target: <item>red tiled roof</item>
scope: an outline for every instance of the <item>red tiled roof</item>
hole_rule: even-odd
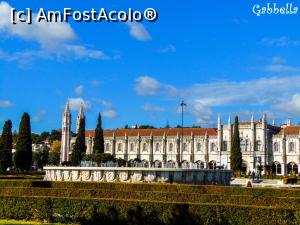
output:
[[[104,130],[104,136],[107,137],[112,137],[114,133],[115,137],[130,136],[152,136],[164,136],[162,135],[170,136],[174,136],[181,135],[182,129],[180,128],[161,128],[159,129],[126,129],[108,130]],[[207,132],[207,135],[212,136],[217,136],[217,130],[214,128],[184,128],[183,131],[184,136],[188,136],[192,134],[195,136],[204,136]],[[95,131],[93,130],[88,130],[84,133],[86,137],[95,135]]]
[[[300,126],[290,126],[288,127],[287,127],[281,130],[278,134],[281,134],[282,136],[283,133],[287,135],[298,135],[300,131]]]

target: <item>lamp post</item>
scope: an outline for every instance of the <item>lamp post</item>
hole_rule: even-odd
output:
[[[187,106],[185,102],[182,100],[181,104],[180,102],[181,110],[182,117],[181,132],[181,146],[180,159],[180,163],[181,163],[183,159],[182,155],[183,157],[183,134],[184,130],[183,125],[184,125],[183,122],[183,117],[184,119],[183,115],[184,111],[184,107]]]

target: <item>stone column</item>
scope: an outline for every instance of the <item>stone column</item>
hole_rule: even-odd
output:
[[[127,162],[128,160],[128,150],[129,146],[127,145],[129,145],[128,138],[127,134],[125,132],[125,151],[124,158]]]
[[[283,161],[282,168],[282,173],[285,177],[287,174],[287,166],[286,151],[286,137],[284,133],[283,132],[282,141],[282,163]]]
[[[209,160],[209,150],[208,149],[209,145],[208,147],[209,143],[208,138],[209,138],[207,133],[206,131],[205,138],[205,147],[204,145],[205,149],[204,150],[205,154],[205,158],[206,168],[208,168]]]
[[[167,138],[165,133],[164,132],[163,141],[163,147],[162,145],[163,149],[163,160],[161,160],[166,162],[167,158],[167,145],[166,147],[167,143]]]
[[[218,114],[218,128],[217,132],[218,140],[218,144],[219,158],[219,162],[216,163],[220,165],[221,165],[221,160],[222,144],[222,128],[220,114]]]
[[[152,134],[151,132],[150,139],[150,154],[149,161],[152,162],[154,157],[153,156],[154,143]]]
[[[194,136],[192,131],[191,134],[191,153],[190,162],[194,163],[195,159],[195,155],[194,146],[195,145],[194,140]]]
[[[137,157],[138,159],[142,158],[140,157],[141,147],[141,138],[138,132],[137,143]]]
[[[115,133],[113,132],[112,147],[112,154],[115,158],[116,154],[116,140]]]

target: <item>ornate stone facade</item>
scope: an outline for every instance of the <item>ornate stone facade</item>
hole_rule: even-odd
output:
[[[150,183],[154,182],[171,183],[202,184],[207,184],[230,185],[230,181],[232,173],[230,170],[216,170],[194,169],[155,168],[111,167],[43,167],[46,173],[44,179],[47,181],[76,181],[109,182],[143,182]]]
[[[208,168],[213,169],[220,165],[230,170],[230,159],[231,139],[233,132],[233,125],[229,116],[227,124],[223,126],[219,115],[217,128],[186,128],[182,129],[178,128],[148,129],[126,129],[104,130],[105,146],[105,152],[113,155],[117,158],[121,158],[130,161],[138,158],[143,161],[160,162],[178,162],[182,158],[183,161],[198,163],[203,168]],[[265,114],[260,121],[254,121],[253,115],[250,122],[239,122],[239,128],[244,170],[248,172],[256,169],[258,165],[271,165],[274,173],[282,175],[288,174],[293,170],[298,173],[298,166],[300,162],[300,126],[293,126],[289,123],[284,127],[268,124]],[[86,136],[87,154],[92,154],[93,144],[94,131],[86,131]],[[63,139],[62,152],[69,147],[69,155],[71,151],[70,147],[75,141],[74,137],[69,145]],[[63,137],[65,137],[64,131],[70,131],[63,128]],[[63,122],[68,114],[64,113]]]

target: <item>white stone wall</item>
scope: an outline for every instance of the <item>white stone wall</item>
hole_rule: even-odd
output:
[[[175,162],[180,160],[190,162],[196,162],[203,163],[207,169],[210,163],[216,163],[216,166],[223,165],[230,170],[230,149],[232,133],[230,131],[230,126],[221,126],[222,138],[221,136],[222,145],[219,144],[218,136],[191,136],[193,135],[184,136],[183,141],[184,149],[182,149],[181,136],[163,136],[119,137],[105,137],[105,152],[112,154],[117,158],[122,158],[128,160],[132,160],[139,158],[140,160],[166,162],[171,161]],[[265,165],[271,165],[275,162],[281,164],[281,170],[279,174],[283,175],[287,173],[287,163],[294,163],[300,165],[300,135],[273,135],[259,123],[252,124],[246,123],[239,126],[242,153],[243,157],[243,161],[247,171],[251,171],[255,170],[258,164]],[[88,136],[86,140],[88,155],[92,152],[93,138]],[[289,151],[290,143],[294,143],[294,152]],[[278,145],[278,151],[273,147],[276,142]],[[224,146],[225,141],[227,144],[227,151]],[[74,143],[74,137],[70,143]],[[258,141],[261,145],[256,145]],[[231,129],[233,133],[233,127]],[[220,152],[220,146],[222,150]]]

